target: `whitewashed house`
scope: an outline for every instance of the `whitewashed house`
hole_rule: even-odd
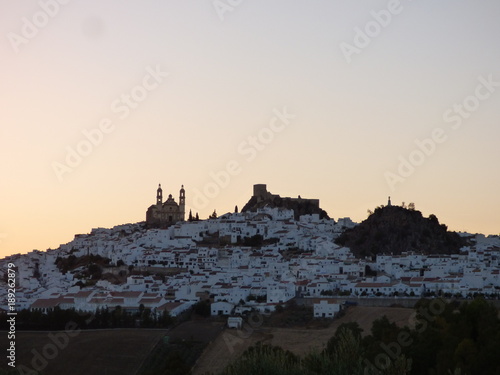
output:
[[[234,307],[234,305],[228,302],[221,301],[219,302],[215,302],[211,304],[211,314],[212,316],[223,315],[230,315]]]
[[[283,282],[281,283],[277,283],[269,285],[267,289],[267,303],[284,303],[295,297],[295,284],[288,282]]]
[[[319,301],[319,303],[314,303],[313,305],[314,313],[314,317],[317,318],[333,318],[340,310],[340,304],[333,300],[328,299],[324,299],[324,300]]]

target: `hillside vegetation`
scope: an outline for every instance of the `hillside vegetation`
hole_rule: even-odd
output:
[[[500,322],[497,309],[482,299],[478,299],[461,305],[457,302],[447,303],[443,300],[421,300],[416,306],[416,313],[413,327],[399,327],[384,316],[374,321],[369,335],[363,336],[362,330],[356,322],[345,323],[341,325],[322,351],[312,351],[302,356],[297,355],[278,346],[258,344],[249,348],[240,357],[225,368],[219,375],[261,375],[265,374],[282,375],[318,375],[322,374],[341,375],[383,374],[394,375],[419,375],[424,374],[447,375],[462,375],[471,374],[494,375],[500,373],[500,360],[497,349],[500,345]]]
[[[399,206],[387,206],[377,208],[368,218],[354,228],[346,230],[336,241],[336,243],[350,248],[356,257],[373,256],[379,254],[399,254],[403,252],[412,251],[428,254],[451,254],[458,253],[461,247],[466,245],[467,241],[454,232],[449,232],[446,225],[440,224],[435,214],[425,218],[420,211],[407,209]]]

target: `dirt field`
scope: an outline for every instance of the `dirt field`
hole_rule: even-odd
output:
[[[82,331],[76,336],[69,338],[65,345],[65,341],[61,338],[60,345],[61,349],[57,348],[49,337],[49,332],[16,332],[16,367],[23,365],[26,373],[34,368],[33,363],[43,375],[59,375],[63,374],[80,375],[88,374],[103,375],[134,375],[160,338],[167,334],[167,330],[152,330],[118,329],[116,330]],[[1,368],[5,369],[9,368],[3,359],[1,363]],[[6,343],[2,339],[2,348]],[[54,332],[55,335],[63,332]]]
[[[169,331],[168,336],[186,340],[193,340],[197,341],[208,342],[213,341],[217,337],[224,327],[224,322],[208,322],[205,320],[190,320],[192,321],[187,321],[174,328]]]
[[[202,375],[208,372],[216,374],[227,366],[231,360],[238,358],[248,347],[268,338],[268,335],[262,332],[254,332],[246,338],[240,338],[234,330],[225,329],[222,334],[218,336],[216,340],[210,343],[198,360],[196,364],[193,368],[193,375]]]
[[[334,321],[328,328],[315,330],[299,329],[286,329],[280,328],[272,329],[272,339],[263,341],[272,345],[277,345],[298,355],[302,355],[308,352],[313,348],[322,350],[328,341],[334,334],[336,330],[342,323],[353,322],[357,322],[363,330],[363,335],[369,335],[373,320],[386,315],[390,322],[394,322],[399,326],[409,325],[409,319],[414,310],[405,308],[375,307],[351,307],[346,311],[346,315],[339,319]]]
[[[369,334],[372,322],[376,319],[386,315],[390,321],[394,322],[400,326],[409,325],[410,317],[414,310],[406,308],[374,307],[364,307],[356,306],[348,309],[343,317],[332,322],[328,328],[319,329],[263,328],[250,332],[244,332],[245,337],[238,336],[235,330],[226,329],[207,347],[194,368],[193,375],[201,375],[207,372],[217,373],[233,360],[243,353],[248,347],[260,341],[268,344],[277,345],[298,355],[302,355],[314,348],[321,350],[333,335],[340,324],[354,321],[358,323],[363,330],[363,334]]]

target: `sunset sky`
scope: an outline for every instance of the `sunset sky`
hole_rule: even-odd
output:
[[[0,256],[57,247],[96,227],[106,227],[145,220],[146,209],[155,202],[157,183],[162,183],[164,196],[172,193],[177,202],[181,184],[186,188],[187,208],[205,218],[215,209],[219,215],[244,205],[251,196],[253,184],[264,183],[272,193],[288,196],[320,199],[320,205],[335,219],[348,216],[358,223],[367,217],[367,210],[386,203],[390,194],[393,204],[413,202],[425,216],[434,214],[452,230],[500,234],[500,21],[500,3],[496,0],[388,1],[150,0],[138,1],[0,0]]]

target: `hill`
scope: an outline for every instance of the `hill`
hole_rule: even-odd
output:
[[[332,321],[328,328],[313,329],[304,327],[292,328],[263,327],[254,330],[250,327],[243,328],[244,335],[239,336],[232,330],[227,328],[205,350],[193,369],[193,375],[203,375],[208,372],[216,374],[221,371],[231,362],[239,358],[244,351],[258,342],[279,346],[298,355],[304,355],[313,349],[320,350],[324,348],[329,340],[335,333],[337,329],[342,323],[357,322],[363,330],[363,335],[368,334],[374,320],[386,315],[390,321],[401,327],[409,324],[414,310],[407,308],[383,307],[366,307],[358,306],[347,309],[345,315]]]
[[[300,215],[318,214],[321,220],[322,218],[329,219],[328,213],[319,207],[319,199],[305,199],[298,196],[298,198],[282,197],[277,194],[272,194],[268,192],[265,184],[254,185],[254,194],[242,209],[242,212],[255,212],[257,209],[265,207],[290,209],[294,211],[294,219],[299,220]]]
[[[435,214],[425,218],[420,211],[407,209],[399,206],[387,206],[377,208],[367,219],[355,227],[347,230],[335,241],[338,245],[349,247],[356,257],[373,256],[379,254],[399,254],[403,252],[412,251],[428,254],[451,254],[458,253],[461,247],[467,245],[467,241],[454,232],[449,232],[446,225],[440,224]]]

